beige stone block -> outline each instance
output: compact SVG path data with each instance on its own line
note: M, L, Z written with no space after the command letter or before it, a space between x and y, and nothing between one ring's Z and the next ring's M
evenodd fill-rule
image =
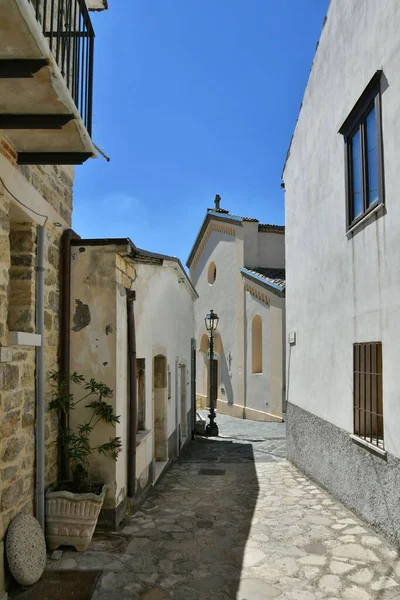
M20 501L22 495L24 490L24 487L22 479L18 479L12 483L7 487L3 490L1 500L1 510L5 511L15 506L18 501Z
M18 365L9 364L5 363L6 364L0 364L0 381L2 385L2 390L16 390L19 386L19 380L20 374Z
M33 272L32 274L32 278L28 279L20 279L18 280L14 279L10 280L9 287L9 304L17 309L19 307L29 308L30 307L34 308L35 304L35 282Z
M0 238L0 262L5 264L9 264L10 258L10 251L9 240L8 236L1 235Z
M2 404L6 412L20 408L24 400L24 392L19 389L17 391L7 392L2 392L0 395L0 404Z
M19 456L21 455L22 451L25 447L26 443L26 439L20 435L6 440L3 446L4 450L1 457L2 462L5 463L13 461Z
M10 248L12 253L16 252L31 253L36 253L36 229L31 225L19 224L13 225L10 232Z
M16 433L19 428L21 420L21 414L20 410L12 410L14 411L9 411L4 414L1 421L0 426L0 436L3 440L11 436Z
M35 370L33 365L26 364L22 366L21 379L21 386L25 388L29 387L31 388L35 386Z

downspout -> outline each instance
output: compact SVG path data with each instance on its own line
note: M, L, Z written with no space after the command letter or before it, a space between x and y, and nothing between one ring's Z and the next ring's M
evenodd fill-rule
M176 441L176 456L179 457L180 451L180 445L179 424L179 408L180 404L179 397L179 385L178 381L179 373L179 359L177 356L175 363L175 419Z
M134 302L136 298L136 292L127 290L127 318L128 330L127 334L128 338L128 364L129 386L129 406L128 449L128 498L134 498L136 490L136 453L137 431L137 392L136 369L136 340L134 310Z
M72 229L68 229L63 233L61 244L62 275L61 288L61 332L60 330L61 346L60 370L66 378L66 393L69 394L70 354L70 315L71 293L71 240L80 238ZM69 479L68 461L60 442L58 450L59 454L59 473L61 481ZM65 420L66 416L62 412L60 427L65 430L67 424Z
M45 377L44 354L44 275L45 253L45 225L37 227L36 281L36 331L41 337L41 343L36 349L36 491L36 516L44 532L45 529L45 506L44 501L45 479L45 406L44 397Z

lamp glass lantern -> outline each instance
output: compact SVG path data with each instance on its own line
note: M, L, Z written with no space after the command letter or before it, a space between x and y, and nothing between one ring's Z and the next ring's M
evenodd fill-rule
M218 315L211 309L210 313L206 315L205 320L205 324L207 331L211 333L212 332L216 331L217 327L218 327L219 319Z

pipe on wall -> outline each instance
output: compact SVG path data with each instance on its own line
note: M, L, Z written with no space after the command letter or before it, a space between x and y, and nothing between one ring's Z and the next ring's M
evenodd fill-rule
M41 344L36 349L36 480L35 484L36 490L36 516L43 530L45 529L45 502L44 498L45 488L45 403L44 398L45 376L44 353L44 275L45 253L45 227L40 225L37 229L36 277L36 331L41 337Z
M176 457L179 457L180 451L180 438L179 417L179 405L180 407L179 398L179 378L178 380L179 374L179 359L177 356L175 363L175 419L176 441Z
M136 491L136 453L137 431L137 422L138 418L137 411L137 392L136 369L136 338L134 308L134 302L136 299L136 292L127 290L127 321L128 329L127 333L128 339L128 364L129 386L129 404L128 449L128 498L134 498Z
M80 238L72 229L64 230L61 243L61 270L62 274L61 289L61 314L60 331L61 347L60 370L64 375L66 379L66 393L69 394L70 355L70 316L71 294L71 240ZM59 455L59 475L61 480L67 480L69 476L68 460L64 452L60 440L60 445L58 449ZM62 413L60 426L65 429L66 425L66 415Z

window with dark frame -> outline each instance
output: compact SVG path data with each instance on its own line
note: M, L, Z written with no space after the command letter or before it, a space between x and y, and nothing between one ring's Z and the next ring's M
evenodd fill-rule
M370 342L368 343L358 343L354 344L353 354L354 384L354 434L375 446L384 450L383 406L382 389L382 342Z
M379 205L384 203L383 164L380 83L382 72L378 71L374 76L339 131L344 136L345 148L346 192L347 230L354 225L367 214Z

